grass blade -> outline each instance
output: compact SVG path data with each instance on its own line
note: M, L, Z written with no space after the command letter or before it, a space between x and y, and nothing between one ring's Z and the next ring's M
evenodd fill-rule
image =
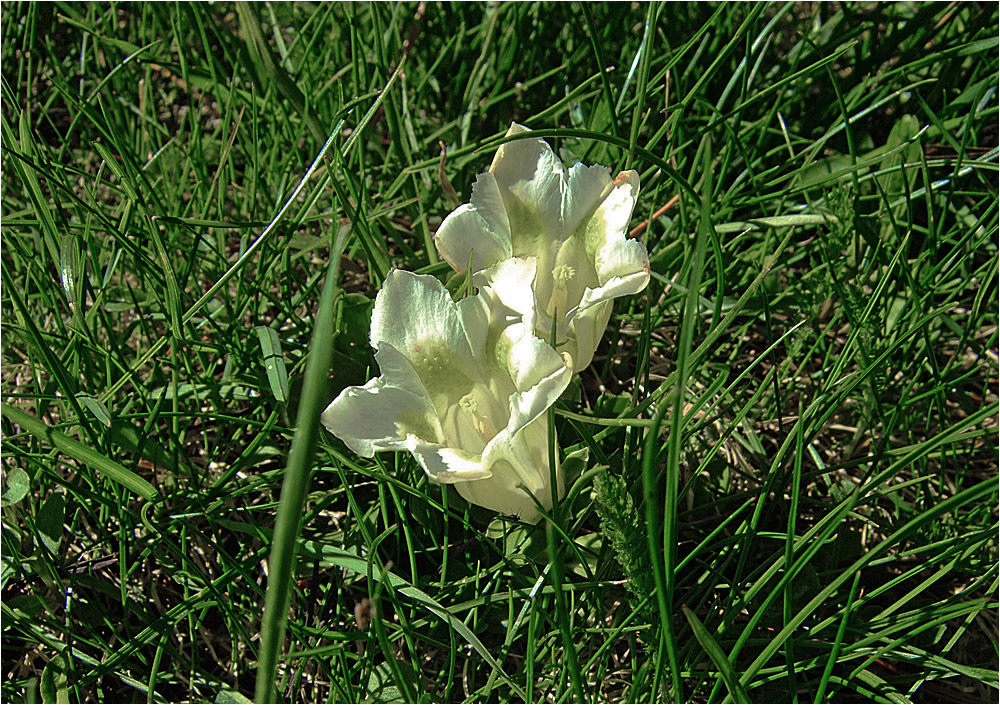
M286 466L269 560L269 570L257 670L255 701L259 703L274 702L279 653L283 643L296 552L295 547L299 534L316 444L320 433L320 415L325 401L326 380L332 361L335 326L335 305L340 291L338 284L340 256L344 242L338 241L333 250L317 314L304 381L303 392L296 421L296 430Z
M261 351L262 360L271 390L276 400L283 403L287 401L288 395L288 379L280 339L275 331L267 326L258 326L256 330Z
M127 489L149 501L155 501L159 494L151 484L112 460L74 439L52 428L40 420L2 401L0 407L3 416L37 438L46 442L58 450L96 470Z
M752 701L740 683L739 678L725 653L694 612L685 605L681 605L681 609L699 643L715 664L730 693L730 699L740 703L748 703Z

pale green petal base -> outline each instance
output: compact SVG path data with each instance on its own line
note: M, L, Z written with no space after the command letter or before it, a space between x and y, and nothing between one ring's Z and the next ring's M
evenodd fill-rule
M547 424L544 419L539 419L514 436L500 438L484 453L483 464L491 468L492 476L486 481L456 483L455 487L466 500L506 515L514 516L527 523L536 523L541 516L537 505L547 509L552 507L551 481L548 466L548 439ZM562 493L562 471L557 467L556 472L558 491Z

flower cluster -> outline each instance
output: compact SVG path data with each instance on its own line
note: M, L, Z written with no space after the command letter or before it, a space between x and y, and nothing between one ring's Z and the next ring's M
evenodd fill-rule
M382 375L361 387L347 387L323 412L323 425L359 455L370 457L377 451L409 451L433 481L452 484L470 502L532 522L540 518L538 507L551 508L553 475L548 456L547 411L568 385L572 375L589 365L610 317L613 298L642 291L649 281L648 255L642 243L625 237L639 187L637 172L627 171L612 179L604 167L578 164L567 170L546 142L528 136L501 145L489 171L477 177L470 202L447 216L434 237L441 257L458 273L468 269L479 292L456 303L438 279L395 270L388 275L374 303L370 339ZM507 136L530 132L514 123ZM547 343L554 328L556 348Z

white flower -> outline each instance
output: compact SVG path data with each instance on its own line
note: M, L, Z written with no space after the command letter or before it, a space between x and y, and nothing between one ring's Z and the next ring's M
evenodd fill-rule
M546 508L551 507L552 493L548 457L547 409L554 403L570 381L571 371L566 360L516 317L514 322L493 286L456 304L438 279L397 270L388 274L374 307L369 338L382 374L361 387L345 388L323 413L323 425L358 454L370 458L376 451L409 451L433 481L452 484L470 502L532 522L540 516L530 493ZM528 267L522 267L520 282L530 284Z
M567 171L547 143L540 139L521 139L501 145L488 172L477 176L470 203L459 207L445 219L434 237L441 256L459 273L470 266L476 274L505 259L526 257L535 258L537 271L532 308L539 310L535 325L538 334L548 341L555 316L559 349L571 355L575 372L587 367L610 318L613 298L643 291L649 279L648 255L643 243L625 237L639 188L638 174L634 171L621 172L613 181L605 167L576 164ZM499 293L506 303L526 317L531 311L512 306L505 294L515 293L504 287ZM508 136L529 131L513 123ZM488 276L477 278L481 284Z

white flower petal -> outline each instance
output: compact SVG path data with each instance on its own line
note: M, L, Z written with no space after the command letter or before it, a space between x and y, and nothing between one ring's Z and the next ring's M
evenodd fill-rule
M635 239L624 239L609 240L600 251L596 260L599 279L605 286L614 278L620 278L625 279L634 275L640 275L648 282L650 274L650 268L647 251L644 245ZM638 291L626 293L636 293L646 286L643 284Z
M454 348L457 354L471 356L457 310L444 286L434 277L427 275L418 275L402 270L391 270L377 296L372 316L370 338L371 346L377 349L386 341L410 359L414 345L427 338L441 339Z
M479 293L456 304L437 278L391 271L376 300L370 338L383 375L361 388L346 390L324 413L324 423L361 454L406 448L434 481L452 483L467 500L532 522L540 516L535 502L546 508L562 484L551 488L546 412L565 390L574 371L588 365L611 316L613 297L639 292L649 281L648 255L642 244L625 237L639 185L636 172L624 172L612 180L604 167L576 165L568 172L546 142L532 137L502 144L488 173L477 179L470 202L444 220L435 238L443 258L458 272L471 266ZM545 342L555 329L559 353ZM527 129L513 124L507 135L523 134Z
M431 402L422 381L408 360L402 353L389 343L383 342L380 347L375 353L375 358L379 367L380 377L387 384L404 389Z
M523 139L503 144L499 148L490 169L496 179L508 216L514 256L529 255L541 256L539 245L543 247L548 239L561 237L562 224L561 219L563 194L566 176L565 168L547 143L540 139ZM513 123L507 133L508 136L529 131L522 126Z
M594 256L583 237L575 236L568 239L560 246L551 271L547 276L539 277L539 284L536 288L536 295L541 309L548 315L557 317L560 322L559 334L564 334L572 311L577 306L584 291L589 287L597 286L599 282L595 268Z
M536 261L534 257L505 259L475 276L473 281L483 292L484 298L497 300L524 322L533 327L536 316L536 303L533 289L536 273Z
M452 484L450 483L484 480L490 477L491 473L483 465L479 456L462 452L437 444L427 443L412 435L406 439L406 447L413 455L431 480L440 483Z
M552 500L548 462L548 432L545 420L539 420L513 435L505 431L498 435L483 453L483 465L489 468L492 474L489 480L456 484L456 489L469 501L504 514L518 516L521 520L532 523L541 518L532 494L543 507L550 507ZM562 486L561 474L558 467L556 474L560 491Z
M508 326L503 332L501 344L496 347L498 367L507 371L515 387L507 393L508 417L505 431L508 436L512 436L543 414L559 397L568 385L572 375L571 363L546 343L534 335L533 331L525 322Z
M468 339L459 310L442 284L433 276L419 275L400 270L393 270L388 274L374 306L371 325L371 345L377 349L387 343L400 352L407 360L420 378L427 391L436 399L461 397L479 374L480 367Z
M551 375L564 373L565 362L561 355L548 344L536 336L530 327L525 322L509 326L503 333L509 342L504 351L507 357L505 361L517 390L523 392L533 387Z
M506 429L512 435L528 424L542 416L557 400L568 385L572 375L572 360L563 361L561 368L542 378L534 386L510 396L510 417Z
M605 303L622 296L635 294L644 290L648 283L649 275L644 272L640 272L622 277L614 277L603 286L593 289L586 290L582 298L580 306L572 313L574 322L581 315L597 304Z
M480 174L473 188L472 202L461 206L446 217L434 236L437 248L443 259L458 272L464 272L472 258L472 271L476 272L511 256L512 250L510 227L506 210L494 175L490 173Z
M586 219L590 217L602 202L605 191L610 191L612 182L608 169L599 165L587 166L577 162L569 171L561 215L567 235L573 233Z
M630 170L619 173L613 181L613 188L597 210L598 215L603 219L608 233L615 239L623 238L627 232L640 186L638 172Z
M603 286L585 290L579 306L575 310L570 312L569 337L572 343L572 348L568 345L560 349L572 355L574 359L573 366L575 371L579 371L589 366L601 338L606 330L612 311L612 303L614 299L622 296L636 294L645 289L649 280L649 272L642 271L624 276L614 276Z
M364 386L345 389L323 413L323 424L357 453L368 457L381 450L408 450L430 478L438 483L453 483L467 500L532 522L539 517L534 500L551 507L552 492L547 450L548 430L545 412L566 388L572 374L567 360L534 334L535 303L531 288L537 263L531 258L504 260L479 281L481 292L456 304L437 279L400 271L390 272L378 296L372 318L371 340L382 375Z
M475 358L478 359L482 356L485 343L490 332L491 320L491 310L490 301L484 296L467 296L457 304L468 342Z
M647 287L650 276L650 268L646 248L641 242L631 239L622 239L617 241L611 240L602 249L597 260L600 278L604 283L598 287L585 289L578 308L570 312L570 316L577 317L593 306L623 296L637 294Z
M415 393L386 383L385 377L370 380L364 387L349 387L343 390L323 413L321 419L324 426L347 445L354 452L364 457L371 457L379 451L407 449L406 436L417 434L429 440L435 440L440 434L433 407L426 399Z
M593 360L593 356L607 328L612 311L612 302L608 300L588 307L585 311L575 314L569 327L569 335L565 343L560 347L560 351L571 357L573 370L578 372L589 366Z

